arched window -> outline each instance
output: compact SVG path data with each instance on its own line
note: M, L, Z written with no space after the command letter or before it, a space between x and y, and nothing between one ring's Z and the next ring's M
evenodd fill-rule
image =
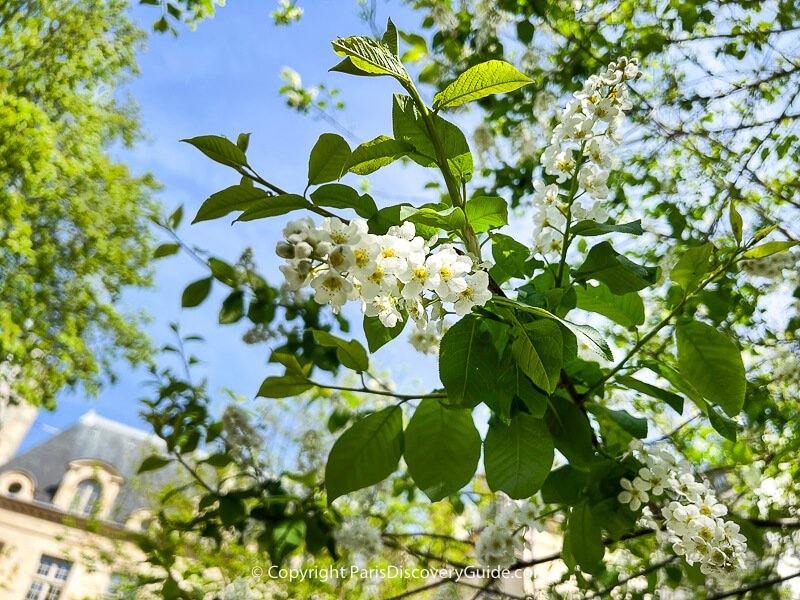
M92 513L96 510L101 490L100 485L95 479L88 479L79 483L77 487L70 507L72 511L82 515L88 515Z

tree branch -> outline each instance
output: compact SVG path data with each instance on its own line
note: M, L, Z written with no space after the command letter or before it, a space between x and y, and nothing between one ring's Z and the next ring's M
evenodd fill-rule
M738 588L737 589L708 596L708 600L719 600L737 596L741 596L749 592L766 588L771 587L800 576L800 571L783 577L778 577L770 579Z

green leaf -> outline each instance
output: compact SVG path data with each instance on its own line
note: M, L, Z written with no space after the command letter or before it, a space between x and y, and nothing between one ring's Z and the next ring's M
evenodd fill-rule
M543 421L521 412L512 418L510 425L506 425L498 419L493 419L490 423L484 444L484 460L487 482L492 491L502 491L515 499L528 498L539 490L549 474L554 458L554 445L549 431Z
M306 532L306 522L297 518L285 520L273 528L272 533L272 540L271 547L269 552L271 561L275 564L281 564L284 558L302 544L305 538Z
M440 344L439 374L448 396L446 403L471 408L482 402L484 398L493 393L499 358L493 345L491 336L480 327L480 318L468 315L453 325L444 335Z
M226 138L221 136L209 135L180 140L195 147L208 157L221 164L235 168L247 166L247 160L243 151L235 144Z
M309 185L316 185L340 179L345 170L345 166L351 154L350 147L342 137L336 134L326 133L321 135L311 152L308 165L308 179Z
M154 252L153 257L157 259L170 256L178 253L180 249L180 245L176 243L166 243L158 246Z
M732 231L737 244L741 244L743 233L743 220L740 214L735 207L735 203L732 199L729 208L729 219Z
M183 217L183 206L182 204L178 206L168 218L169 226L173 229L177 229L182 221Z
M693 401L703 413L707 415L710 408L708 404L698 390L682 376L678 371L663 363L658 363L646 362L645 366L665 379L677 390Z
M232 324L238 322L244 315L244 294L243 290L234 290L223 302L218 318L219 324Z
M219 497L219 515L222 525L227 527L243 521L247 515L245 506L241 499L235 496L229 494Z
M188 285L183 292L182 297L181 306L187 308L196 307L206 299L211 290L213 277L209 277L194 282Z
M743 258L754 259L764 258L774 254L783 252L791 248L800 244L800 241L771 241L752 248L743 254Z
M363 143L354 149L344 167L345 171L363 175L367 175L395 161L413 151L413 147L408 144L395 140L387 136L381 135L373 140Z
M271 376L266 378L263 382L258 391L257 396L269 398L284 398L299 395L312 388L313 386L305 376L291 372L287 372L284 376Z
M516 23L517 36L520 42L526 45L532 41L535 31L535 26L528 20L523 20Z
M642 235L643 231L640 220L622 224L606 223L601 223L591 220L583 220L573 225L570 229L570 233L574 235L589 236L596 236L616 232L637 235Z
M512 278L520 278L532 274L532 269L526 268L532 253L530 249L510 236L496 233L492 235L492 254L495 264L490 270L491 277L500 285Z
M394 328L386 328L380 321L378 317L371 317L365 316L363 322L363 326L366 338L368 343L369 351L373 353L390 341L396 338L403 330L407 320L398 321Z
M707 400L719 406L730 416L735 416L742 410L746 389L745 370L739 349L727 336L706 324L697 321L680 324L676 327L676 336L678 352L678 361L681 373Z
M307 374L307 369L303 369L295 355L293 354L282 353L273 351L270 356L269 362L276 363L283 365L286 369L287 374L289 373L303 376Z
M422 57L428 54L427 42L424 37L417 34L399 32L400 38L409 45L412 47L402 54L402 60L405 62L417 62Z
M683 411L683 399L680 395L667 391L645 382L641 381L630 376L623 376L616 379L617 382L632 389L648 395L654 398L662 400L680 415Z
M241 133L237 136L236 145L242 152L246 153L248 149L251 133Z
M259 188L243 185L234 185L213 194L203 202L194 219L193 223L216 219L225 216L234 211L245 211L251 208L259 202L269 198L271 194Z
M464 103L491 95L513 91L531 83L531 79L518 71L515 67L508 63L498 60L490 60L474 66L465 71L454 81L434 97L434 109L438 109L458 106Z
M277 216L301 209L309 209L312 205L306 199L299 195L295 194L283 194L276 196L270 197L256 202L249 208L244 211L236 220L236 222L242 222Z
M480 196L471 198L466 204L465 209L467 219L476 233L481 233L507 225L508 214L507 216L508 209L506 201L500 197L492 196Z
M391 406L374 413L358 421L342 434L334 444L328 458L325 474L325 482L329 504L342 495L376 484L392 474L396 469L403 451L402 411L399 406Z
M417 110L411 97L395 93L392 113L394 138L411 145L415 151L408 156L423 167L437 166L437 154L424 121ZM465 136L458 127L436 115L430 115L440 140L445 157L452 172L461 182L467 182L471 179L474 168L472 156Z
M513 397L519 398L533 416L539 418L543 417L547 409L547 396L536 388L529 379L513 360L507 360L505 356L501 363L505 369L498 379L495 394L486 400L487 404L492 400L502 399L503 403L497 402L490 405L494 412L506 421L510 418L510 408ZM508 398L502 398L503 392L509 394Z
M328 70L332 72L338 72L351 75L358 76L375 77L385 75L385 73L373 73L356 67L350 57L347 57Z
M369 232L376 235L383 235L387 232L389 228L400 223L400 212L404 207L411 206L404 203L404 204L388 206L380 209L376 214L371 217L368 221Z
M401 221L408 221L418 224L430 226L438 230L440 229L449 232L455 232L463 229L465 222L465 218L463 210L458 207L454 207L444 208L440 210L428 207L422 207L418 209L410 206L401 206L400 213L400 217Z
M481 438L474 424L470 409L446 409L437 399L424 399L417 407L405 431L404 457L410 473L416 484L430 500L437 501L457 492L470 481L476 470L481 452Z
M216 468L220 468L224 467L233 462L233 457L226 453L218 453L210 455L206 458L202 459L201 463L207 464L211 466Z
M554 394L550 399L550 408L546 416L546 421L553 438L556 447L567 459L574 468L581 470L588 470L594 452L592 440L593 434L588 418L574 403Z
M390 17L387 22L387 28L381 39L381 43L387 47L395 56L399 56L399 40L398 31Z
M605 548L602 537L602 531L600 526L593 517L592 509L587 499L572 507L568 520L563 542L562 557L567 564L576 564L580 566L582 571L589 573L597 573L605 552Z
M709 407L708 414L709 421L713 428L724 437L732 442L736 442L737 436L738 424L733 420L729 419L723 415L719 414L714 408Z
M648 424L646 419L632 416L627 411L610 409L596 403L587 403L587 409L594 414L598 416L605 416L633 437L640 439L647 438Z
M214 278L229 286L236 286L239 279L239 273L235 267L224 261L215 257L213 257L208 259L208 264Z
M588 477L588 473L576 470L569 465L565 465L550 472L541 489L542 501L547 504L564 504L571 505L577 503L586 484Z
M171 463L175 459L155 455L151 455L143 460L138 469L136 474L159 470Z
M519 367L531 380L535 385L549 393L554 391L559 381L562 364L562 349L563 339L560 327L553 320L541 319L514 329L515 340L512 344L512 353Z
M341 209L352 209L361 217L368 219L377 213L378 209L372 197L366 194L360 196L357 191L351 187L337 183L332 183L321 186L311 193L311 198L315 205Z
M658 278L658 267L647 267L636 264L614 250L610 242L605 241L591 248L583 264L574 274L577 281L584 281L593 279L606 284L612 293L620 295L639 290L654 284Z
M685 292L693 291L703 278L711 269L710 259L714 246L710 243L706 243L699 246L690 247L683 251L680 258L670 273L670 280L682 287Z
M356 68L356 74L363 74L377 76L392 76L404 83L410 82L409 76L399 59L386 45L364 36L355 36L346 38L340 38L332 42L333 49L338 54L348 57L351 65ZM333 69L341 70L341 63Z
M625 327L632 327L644 324L644 305L640 296L634 292L621 295L614 295L604 283L596 286L577 287L577 308L602 315Z
M347 341L333 335L326 331L320 330L313 330L314 337L319 344L323 346L336 348L337 357L341 364L346 367L359 372L367 371L369 368L369 359L366 351L360 343L356 340L351 340Z

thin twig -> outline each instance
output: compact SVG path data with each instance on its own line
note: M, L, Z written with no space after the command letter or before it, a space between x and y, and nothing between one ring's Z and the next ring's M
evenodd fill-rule
M800 571L783 577L778 577L770 579L738 588L737 589L708 596L708 600L720 600L726 598L737 596L741 596L752 591L768 588L800 576Z
M644 576L665 566L676 560L677 556L671 556L671 557L653 564L642 570L619 580L610 586L587 597L587 598L597 598L605 596L609 594L615 589L638 577Z
M387 391L370 389L365 387L361 388L356 388L326 384L315 382L309 380L309 384L319 388L370 394L392 397L402 400L424 399L433 398L446 398L448 394L444 393L412 394L400 394Z

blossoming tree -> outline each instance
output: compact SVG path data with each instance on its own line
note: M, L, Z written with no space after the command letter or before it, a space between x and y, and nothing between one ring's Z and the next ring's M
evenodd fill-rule
M236 222L285 217L282 239L275 245L285 279L282 304L287 318L303 320L301 334L272 353L271 361L286 371L266 378L258 395L273 400L309 394L331 401L330 429L339 433L321 469L272 478L232 452L223 424L209 417L201 387L166 375L149 419L202 490L198 513L186 526L219 543L234 530L242 543L254 537L276 565L300 551L308 564L337 560L342 550L366 562L385 560L387 548L428 565L521 569L560 559L565 569L544 583L553 595L601 596L628 590L703 589L716 599L773 586L799 574L781 574L797 524L788 510L797 497L761 507L742 505L734 494L747 479L730 479L724 453L750 453L737 439L744 426L788 410L785 391L797 369L786 369L775 390L741 354L747 344L733 327L719 325L740 319L740 308L717 298L744 294L743 270L759 276L780 273L797 241L780 223L746 227L739 210L745 199L730 195L705 236L686 226L677 255L664 260L636 244L658 233L646 220L626 218L617 206L624 184L641 184L647 176L630 177L618 148L624 137L637 134L625 121L641 97L639 61L619 56L586 78L562 106L530 173L519 187L529 193L533 227L529 244L503 232L523 194L473 184L475 165L466 135L443 115L460 106L531 87L532 79L503 59L477 61L445 84L427 104L401 59L399 35L391 21L380 40L359 36L335 40L332 49L343 58L332 70L356 76L393 78L400 90L391 101L392 132L352 148L339 134L323 134L310 152L306 190L287 192L247 160L248 137L201 136L185 140L216 162L233 169L240 182L212 195L201 207L194 222L237 215ZM235 268L210 259L210 277L187 287L183 305L194 306L206 297L213 279L233 288L222 309L221 318L272 324L279 292L254 275L247 261ZM424 204L386 205L340 181L348 174L368 175L401 159L437 172L446 191ZM418 351L438 354L441 387L422 394L398 392L371 373L369 355L405 332ZM389 499L419 490L432 502L422 512L429 517L446 505L459 513L466 505L493 506L481 519L460 526L422 517L412 535L429 536L427 547L399 545ZM418 587L393 592L397 597L476 586L479 594L515 597L496 576L471 581L421 578ZM361 307L367 349L320 318L322 306L336 314L350 301ZM563 539L556 555L524 555L533 529L550 529ZM247 486L225 486L226 475L212 469L240 469L259 483ZM202 443L224 449L192 466L182 456ZM797 446L796 434L772 445L782 464ZM163 595L187 593L166 563ZM362 384L326 383L320 372L340 370ZM372 498L376 510L360 516L348 498ZM324 581L280 593L334 593ZM365 413L352 411L360 394L373 402ZM154 457L142 470L161 468L167 461ZM331 392L351 400L350 410L343 409ZM753 467L752 455L729 458ZM256 587L240 579L230 590ZM368 593L386 594L379 581ZM403 460L406 469L387 486ZM787 534L764 538L763 529Z

